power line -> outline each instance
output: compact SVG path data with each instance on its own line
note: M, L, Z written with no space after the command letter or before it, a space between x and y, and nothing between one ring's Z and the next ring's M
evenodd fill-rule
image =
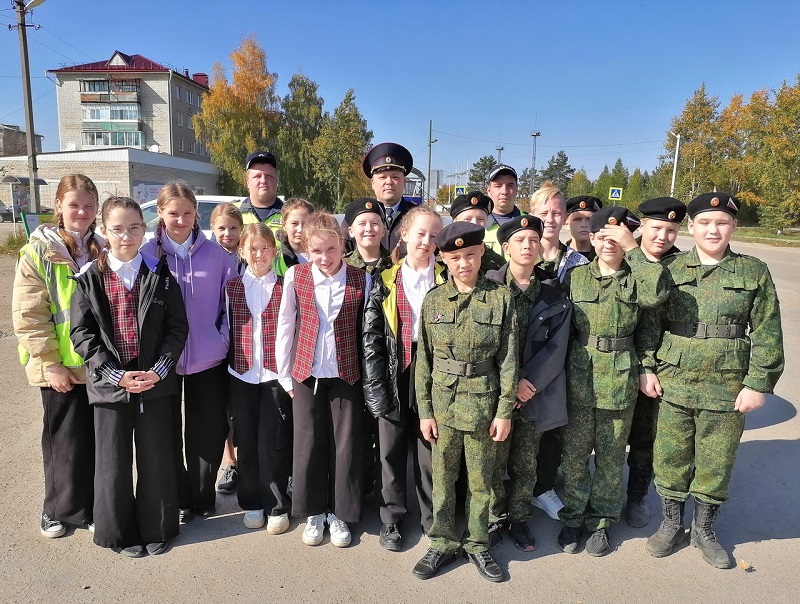
M77 63L79 62L70 57L51 47L35 38L31 37L33 38L28 38L32 41L35 42L57 54L58 54L67 59L73 63Z
M2 120L11 115L23 109L23 107L20 107L2 116L0 116L0 120ZM55 88L50 88L48 91L37 97L32 100L34 101L38 100L41 98L53 92Z
M47 28L41 25L41 29L45 31L59 40L82 54L93 61L95 59L80 49L76 47L66 40L65 40Z
M621 143L586 145L539 145L543 147L559 149L574 148L609 147L632 146L646 144L661 143L661 140L652 140L650 141L644 141ZM447 136L488 143L529 147L532 143L517 143L476 138L435 130L433 132Z

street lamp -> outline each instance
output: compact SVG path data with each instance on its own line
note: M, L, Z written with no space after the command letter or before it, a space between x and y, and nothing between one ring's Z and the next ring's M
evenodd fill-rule
M537 130L531 131L530 135L533 139L532 152L532 162L531 169L530 186L530 190L529 195L532 195L535 190L536 168L535 169L536 159L537 140L541 133L541 132Z
M28 54L26 28L30 26L26 24L25 19L27 12L42 4L46 0L31 0L26 3L22 0L13 0L14 8L17 14L17 25L20 48L20 55L22 70L23 100L25 116L30 198L29 212L32 208L33 213L39 213L40 209L38 193L36 189L36 183L38 176L38 171L36 159L35 137ZM10 24L9 31L14 27ZM37 30L40 26L34 26Z
M676 176L678 160L679 153L680 147L681 135L670 131L668 133L676 138L676 145L674 157L672 176L671 180L670 197L674 197L674 192Z
M498 151L497 158L497 163L499 164L503 163L501 161L502 152L504 149L504 147L500 145L499 144L496 148L497 153Z

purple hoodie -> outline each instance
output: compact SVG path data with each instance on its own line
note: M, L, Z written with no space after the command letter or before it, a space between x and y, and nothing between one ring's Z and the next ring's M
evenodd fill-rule
M189 333L185 348L176 366L176 372L180 375L195 374L218 365L227 358L228 347L219 327L225 323L224 288L225 283L237 274L234 259L214 242L207 239L202 231L198 230L193 244L184 260L176 255L172 242L163 234L162 239L162 248L167 257L168 266L180 284L189 324ZM142 251L156 257L158 256L158 247L155 237L143 244Z

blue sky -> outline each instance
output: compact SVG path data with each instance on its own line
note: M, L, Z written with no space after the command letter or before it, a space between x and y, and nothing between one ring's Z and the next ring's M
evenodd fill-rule
M44 26L39 30L28 29L36 130L45 136L45 151L59 148L55 85L43 76L46 69L110 58L115 49L193 71L211 73L215 61L229 67L228 55L251 32L267 52L269 69L278 74L278 91L282 96L292 75L300 71L318 83L328 111L333 109L351 86L376 141L393 140L409 147L423 172L427 164L428 120L433 120L432 168L451 173L504 145L502 159L521 170L532 164L531 130L539 130L537 167L542 168L556 151L564 149L573 166L585 168L591 179L620 156L630 170L655 168L671 118L680 112L686 100L702 84L725 105L733 94L780 86L783 81L795 82L800 69L797 25L800 21L800 2L786 0L556 1L465 2L409 0L397 2L343 0L48 0L33 11L32 22ZM0 30L0 122L24 126L17 33ZM15 21L10 0L0 0L0 26Z

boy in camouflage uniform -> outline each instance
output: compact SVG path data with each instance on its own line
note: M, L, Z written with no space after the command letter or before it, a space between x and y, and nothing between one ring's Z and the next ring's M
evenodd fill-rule
M454 222L443 229L435 239L451 277L447 282L429 291L422 303L415 377L421 431L424 438L432 443L433 523L429 532L431 547L413 569L413 574L422 579L433 577L441 568L455 559L455 554L462 548L484 578L495 582L504 580L504 574L488 552L488 522L491 481L496 464L497 443L507 439L511 429L511 418L516 399L518 350L516 337L517 325L513 299L508 289L481 276L479 270L483 247L484 230L480 226L465 222ZM466 470L469 489L466 505L467 528L464 535L456 530L455 488L463 456L466 460Z
M728 244L737 225L736 216L741 202L727 193L716 192L700 195L688 204L689 230L695 240L695 247L666 261L670 299L659 314L663 336L653 364L657 359L655 385L662 389L654 451L655 488L663 500L663 520L657 532L647 541L647 552L656 557L665 557L684 539L683 512L690 494L695 500L690 542L700 549L705 561L718 569L731 567L729 556L716 539L713 528L720 504L728 499L728 485L745 422L744 414L761 407L783 371L784 361L780 308L775 288L766 264L757 259L732 252Z
M619 518L622 505L622 480L626 443L631 425L639 382L639 360L640 318L642 310L663 303L667 295L662 265L648 262L631 235L639 224L638 219L625 209L611 206L597 210L590 222L591 237L597 256L590 264L577 267L567 274L565 284L573 304L573 336L570 344L566 369L568 386L568 422L565 429L562 463L564 474L564 508L558 513L564 525L557 542L566 553L577 553L582 524L591 534L586 544L586 553L600 557L611 552L608 537L608 527ZM595 470L593 478L588 467L593 449L595 453Z

